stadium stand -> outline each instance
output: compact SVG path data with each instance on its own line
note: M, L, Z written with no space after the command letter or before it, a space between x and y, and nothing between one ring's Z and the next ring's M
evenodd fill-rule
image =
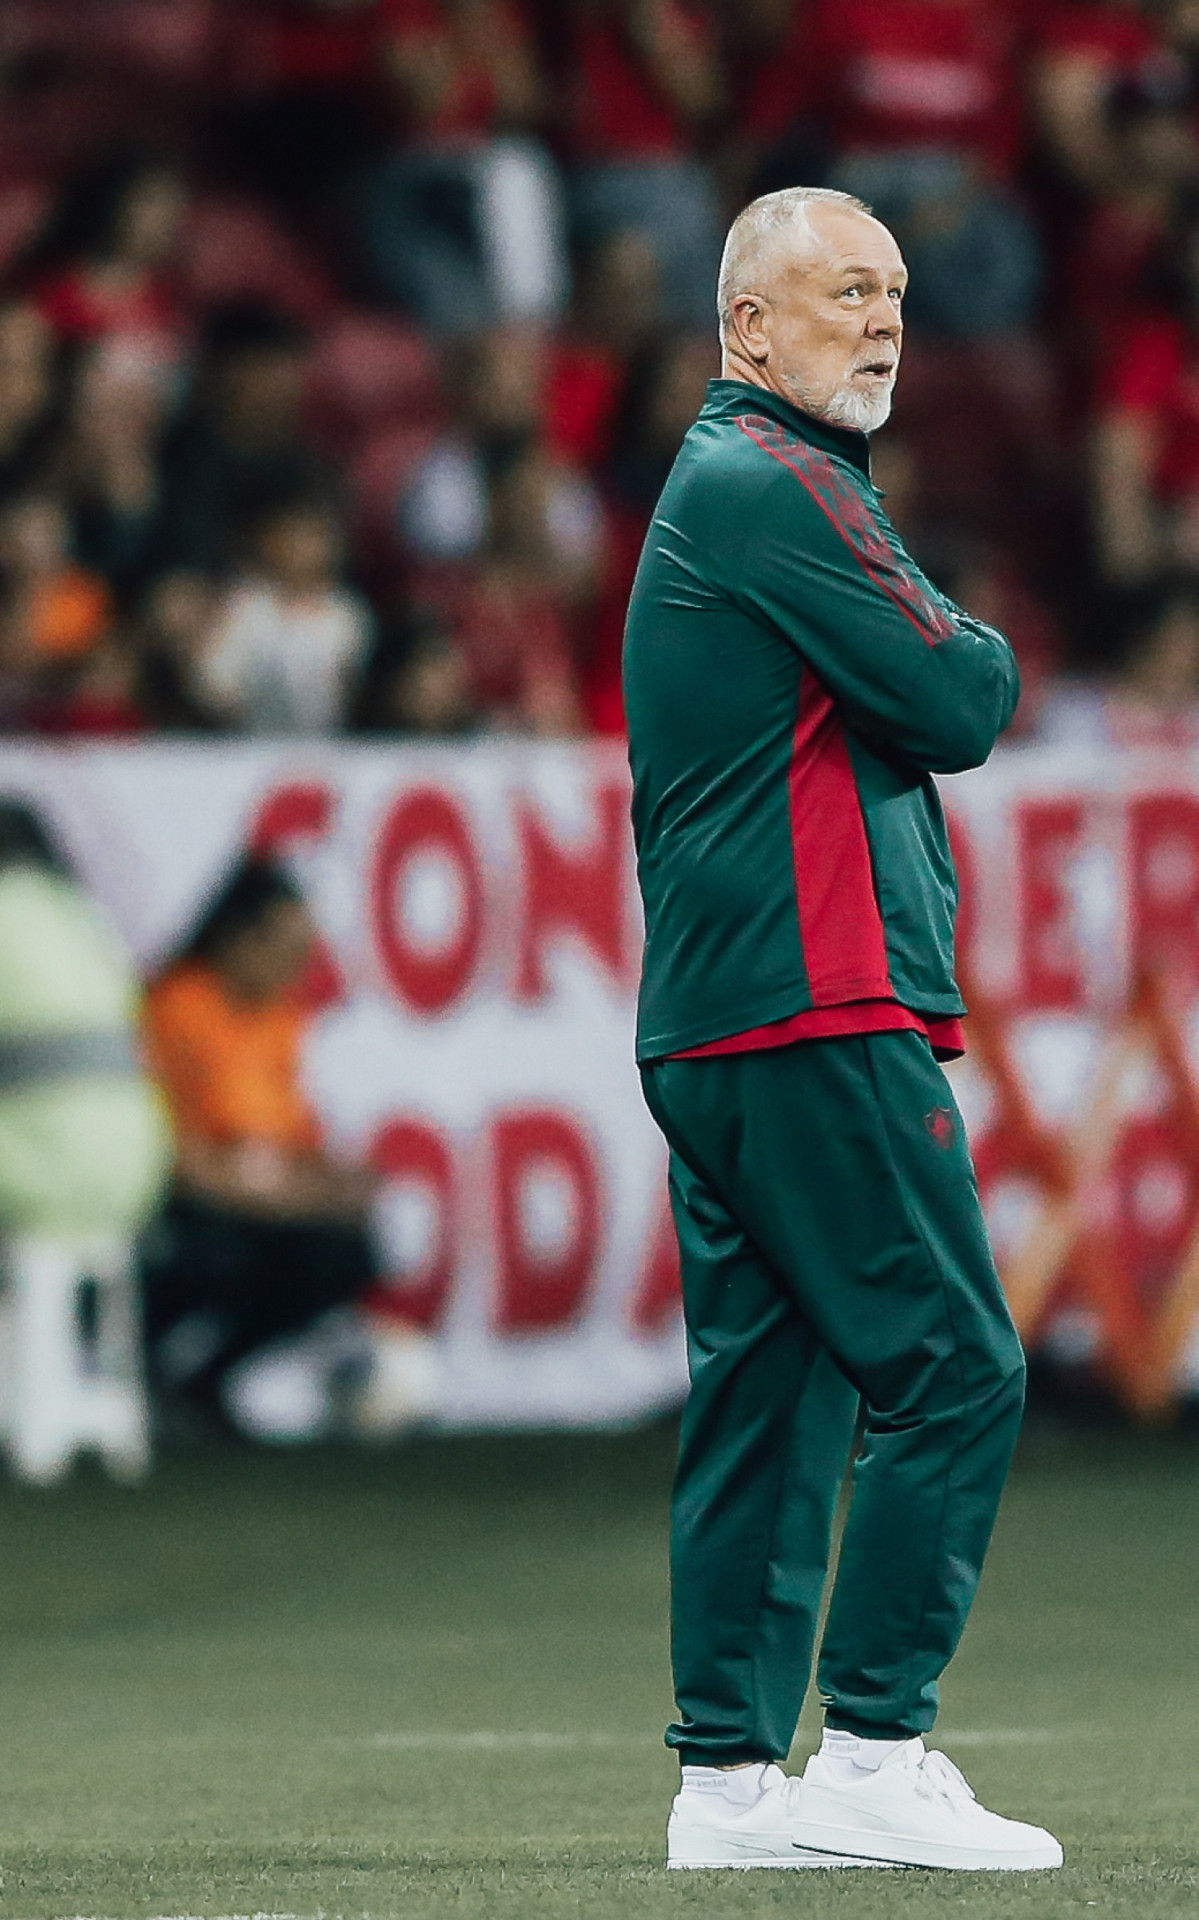
M851 0L109 0L5 0L0 46L0 516L4 530L0 713L9 732L122 734L252 726L203 698L204 662L257 565L244 533L303 472L340 522L347 586L369 600L375 643L331 724L374 732L412 725L392 696L406 660L450 662L449 729L620 733L620 606L656 489L716 357L708 307L723 220L752 193L802 179L861 190L894 225L915 269L906 366L880 460L905 537L934 576L1010 618L1034 692L1023 728L1070 727L1113 687L1142 706L1145 729L1196 697L1196 663L1179 648L1173 677L1140 671L1142 640L1199 569L1193 255L1199 171L1194 10L1177 0ZM190 605L187 646L162 645L161 612ZM74 637L39 642L48 620Z

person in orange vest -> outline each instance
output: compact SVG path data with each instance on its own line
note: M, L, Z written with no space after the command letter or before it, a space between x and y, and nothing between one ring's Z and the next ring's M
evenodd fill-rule
M172 1195L146 1250L146 1316L151 1359L161 1381L178 1389L190 1404L220 1415L225 1378L235 1364L281 1336L297 1333L332 1308L353 1299L376 1277L377 1261L367 1221L377 1178L363 1166L341 1164L329 1152L301 1084L301 1048L310 1016L301 987L314 948L315 928L297 887L271 863L249 860L232 876L180 957L160 974L147 995L146 1036L150 1063L166 1097L176 1135Z

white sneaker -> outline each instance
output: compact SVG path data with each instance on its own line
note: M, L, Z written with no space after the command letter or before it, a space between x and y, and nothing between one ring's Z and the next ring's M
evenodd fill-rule
M854 1858L839 1858L828 1851L814 1852L796 1843L797 1798L801 1782L785 1775L777 1765L763 1768L761 1795L749 1806L738 1806L719 1791L684 1787L675 1797L667 1828L668 1869L836 1868L871 1864Z
M1044 1829L1001 1817L981 1807L960 1771L942 1752L928 1752L918 1737L904 1743L874 1772L847 1782L818 1753L809 1760L800 1784L792 1831L795 1842L807 1849L857 1857L859 1862L968 1870L1026 1871L1061 1867L1064 1853L1058 1841Z

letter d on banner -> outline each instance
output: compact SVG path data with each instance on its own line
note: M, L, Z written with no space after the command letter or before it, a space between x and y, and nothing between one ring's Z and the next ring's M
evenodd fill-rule
M498 1279L497 1320L502 1331L517 1332L543 1331L568 1325L583 1308L593 1280L600 1237L600 1185L593 1147L580 1123L560 1111L539 1109L509 1112L497 1118L492 1129L495 1237Z

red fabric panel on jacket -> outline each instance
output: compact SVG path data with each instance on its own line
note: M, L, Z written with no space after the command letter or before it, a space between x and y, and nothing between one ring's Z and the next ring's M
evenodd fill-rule
M677 1053L670 1058L700 1058L768 1049L816 1039L850 1037L858 1034L892 1031L915 1031L925 1033L938 1060L958 1058L965 1052L965 1038L961 1022L958 1018L933 1018L919 1015L893 1001L873 1000L804 1011L779 1021Z
M736 425L757 446L793 474L816 502L877 587L888 596L920 632L928 645L936 645L954 630L945 612L934 604L909 573L872 518L862 496L833 459L766 415L739 415Z
M791 832L800 936L810 994L815 1006L835 1005L853 999L892 996L882 920L875 896L869 848L843 725L832 698L817 677L805 668L802 672L799 716L793 742L788 779Z

